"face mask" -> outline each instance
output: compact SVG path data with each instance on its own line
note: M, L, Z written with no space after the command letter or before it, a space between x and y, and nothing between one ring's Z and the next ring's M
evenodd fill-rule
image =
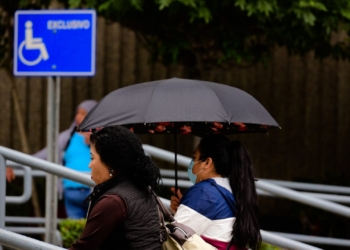
M193 174L192 169L193 171L193 167L195 163L199 162L201 161L194 162L192 159L188 167L188 176L190 180L193 184L196 184L197 175L203 171L205 169L203 169L196 174Z

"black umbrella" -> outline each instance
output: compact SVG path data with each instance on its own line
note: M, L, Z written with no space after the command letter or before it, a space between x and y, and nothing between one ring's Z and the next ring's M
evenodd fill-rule
M124 125L136 133L147 133L156 134L173 133L175 137L175 187L177 188L177 155L176 134L190 134L201 136L212 133L232 134L237 133L266 132L271 128L280 127L262 105L253 97L240 89L217 83L195 80L173 78L169 79L137 84L115 90L103 98L88 114L78 128L79 131L90 131L103 127L117 125Z

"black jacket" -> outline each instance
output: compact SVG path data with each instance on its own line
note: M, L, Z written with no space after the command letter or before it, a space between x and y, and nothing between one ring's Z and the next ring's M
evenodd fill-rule
M124 249L161 249L159 222L156 199L148 190L141 190L134 185L133 182L124 176L120 176L109 180L95 187L93 193L87 198L91 201L89 213L93 207L101 198L104 194L117 195L125 201L127 209L127 216L124 222L120 225L116 226L99 248L100 250L119 249L123 250Z

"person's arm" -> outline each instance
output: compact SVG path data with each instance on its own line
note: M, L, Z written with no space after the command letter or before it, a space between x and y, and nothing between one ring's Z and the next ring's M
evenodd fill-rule
M99 248L99 247L117 225L123 223L127 215L127 208L125 203L123 199L116 195L105 195L93 208L88 218L83 232L81 236L68 250L95 250Z

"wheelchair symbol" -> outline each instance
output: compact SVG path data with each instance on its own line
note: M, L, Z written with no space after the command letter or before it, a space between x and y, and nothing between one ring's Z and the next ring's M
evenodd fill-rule
M33 66L38 64L42 60L46 61L49 57L46 47L42 40L42 38L33 38L33 24L30 20L25 23L26 30L25 31L25 40L21 42L21 43L18 50L19 58L22 62L24 64L28 66ZM34 60L30 61L26 59L23 55L23 51L24 47L27 50L40 50L40 53L38 57Z

